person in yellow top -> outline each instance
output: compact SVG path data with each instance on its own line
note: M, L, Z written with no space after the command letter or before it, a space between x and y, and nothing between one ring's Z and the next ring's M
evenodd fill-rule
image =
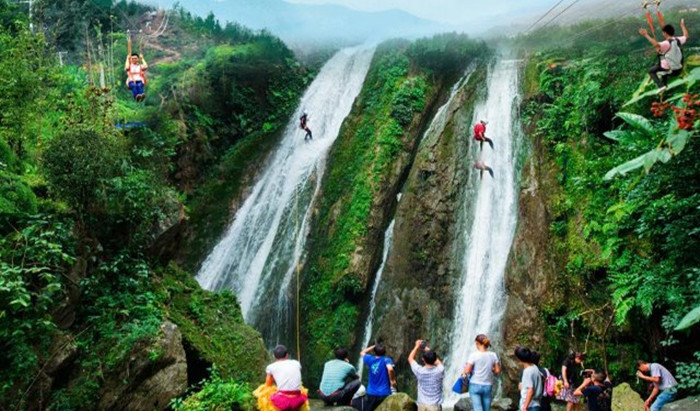
M145 98L145 91L144 89L147 82L145 73L148 68L148 64L141 53L132 53L132 44L130 36L128 36L127 47L127 56L125 64L125 69L127 76L126 85L132 92L134 99L139 102Z

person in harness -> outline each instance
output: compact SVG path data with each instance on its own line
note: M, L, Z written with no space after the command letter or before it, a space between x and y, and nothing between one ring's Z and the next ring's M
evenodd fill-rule
M478 170L480 170L480 178L483 179L484 171L488 172L491 176L492 178L494 177L494 173L492 168L485 164L482 160L479 160L474 163L474 168Z
M128 36L127 45L127 56L125 64L125 69L127 76L126 85L132 92L133 97L137 102L141 102L145 97L145 92L144 88L147 83L145 71L148 69L148 65L141 53L132 53L132 44L130 36Z
M299 128L305 131L306 133L304 140L307 141L312 139L312 134L311 130L308 126L308 116L306 112L304 112L300 118L300 123Z
M659 62L649 69L649 75L660 91L665 91L668 78L675 77L681 74L683 67L683 52L682 47L689 39L689 35L683 18L680 23L682 31L682 37L675 37L675 28L669 24L664 26L662 30L665 40L661 42L657 42L653 37L651 37L646 29L640 29L639 34L645 37L654 47L659 55Z
M483 151L483 143L488 142L492 149L494 148L493 141L485 136L486 126L488 122L482 119L474 128L474 134L473 138L480 142L480 147Z

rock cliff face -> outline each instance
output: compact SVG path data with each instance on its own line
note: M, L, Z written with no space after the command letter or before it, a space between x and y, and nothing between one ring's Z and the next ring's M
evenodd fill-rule
M447 109L446 122L442 131L426 137L420 147L404 188L403 196L397 208L392 251L385 267L382 282L376 296L375 328L372 334L374 340L382 340L399 365L398 377L400 389L413 391L415 383L407 367L403 366L415 340L428 337L433 348L437 350L447 346L448 331L451 326L452 306L455 275L452 269L451 256L457 199L466 181L465 175L468 165L464 160L467 149L465 138L471 125L475 103L483 90L486 73L486 65L480 65L467 82L457 93Z
M551 244L549 230L551 219L546 199L551 196L556 188L556 177L550 163L546 162L541 140L533 137L530 156L523 170L522 188L519 200L519 208L518 224L506 271L506 287L508 299L504 320L503 351L501 358L506 376L504 387L506 394L517 398L517 383L521 366L512 354L517 345L523 345L539 350L544 346L544 327L540 310L553 295L552 285L556 282L556 274L558 270L555 253ZM554 359L545 359L549 362Z
M305 381L312 386L318 383L324 361L328 359L336 345L357 346L361 340L367 302L374 274L381 261L383 235L396 207L396 198L413 162L418 144L432 116L452 84L445 76L435 76L413 64L406 54L407 44L385 44L377 50L364 86L330 153L319 201L314 212L309 244L309 256L303 279L301 306L305 316L302 326L302 352L313 353L302 357L305 365Z
M184 393L187 386L187 366L185 354L182 344L182 335L177 326L169 322L165 322L161 327L161 336L149 346L137 345L133 350L126 363L116 371L114 375L107 375L101 391L101 399L96 409L100 411L133 411L162 410L166 409L171 399Z

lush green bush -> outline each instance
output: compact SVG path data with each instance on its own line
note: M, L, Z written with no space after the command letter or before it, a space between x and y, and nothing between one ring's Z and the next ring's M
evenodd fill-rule
M174 411L251 411L255 409L254 398L250 389L247 384L241 383L231 379L223 379L213 366L211 378L203 382L201 390L184 399L176 399L171 402L171 406Z
M15 229L0 238L0 342L4 348L0 352L0 361L3 365L3 371L0 375L0 399L10 390L29 382L39 365L39 353L47 349L56 327L52 317L52 311L59 303L67 272L75 261L71 222L54 220L49 217L41 217L23 221L15 221Z
M0 171L0 216L8 215L33 214L37 213L37 199L30 187L16 175L6 172Z
M620 41L590 43L588 49L566 48L536 56L530 64L530 79L535 66L539 75L538 89L529 84L531 100L524 104L525 123L543 143L549 167L554 168L556 184L547 201L553 218L551 229L558 258L565 262L565 274L559 276L552 294L553 300L545 304L543 313L547 319L547 334L552 357L562 356L572 346L578 347L586 341L595 361L603 362L606 356L617 380L630 379L635 355L679 363L679 371L690 376L696 372L697 361L692 358L693 348L686 349L679 343L693 331L673 332L678 320L700 302L700 282L696 269L700 265L696 227L700 226L700 212L697 207L700 188L700 169L696 160L698 154L697 129L686 130L683 141L677 137L679 123L673 110L663 110L647 98L624 108L629 113L616 115L646 75L643 54L614 52ZM664 155L640 164L646 170L632 173L630 165L616 167L651 150ZM680 109L686 108L679 98L685 93L697 93L697 83L681 87L682 95L669 100ZM605 177L612 169L629 174L606 182ZM657 159L668 163L650 168Z

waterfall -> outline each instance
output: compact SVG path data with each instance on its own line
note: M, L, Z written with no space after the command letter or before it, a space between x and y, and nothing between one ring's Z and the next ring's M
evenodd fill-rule
M367 320L366 320L362 342L362 349L366 348L369 344L371 339L374 322L375 299L382 277L386 263L390 254L393 237L393 232L395 224L395 219L393 219L384 234L384 239L382 261L375 275L371 294ZM472 66L465 71L462 78L452 87L450 95L447 101L438 110L432 120L430 125L422 137L421 141L433 135L441 134L444 130L448 116L448 110L452 104L457 93L461 88L469 79L476 66ZM358 375L363 376L363 365L362 358L359 358L357 364ZM397 194L397 202L400 202L402 193Z
M197 279L203 288L216 291L231 290L237 295L245 321L260 330L269 345L292 340L294 317L293 313L295 290L290 285L302 257L313 200L320 187L325 159L363 85L374 52L374 48L356 47L340 51L326 63L304 95L297 110L287 125L282 141L250 194L238 210L224 235L205 260L198 273ZM313 132L313 139L305 144L303 131L298 128L298 119L304 111L309 115L308 123Z
M446 406L453 404L459 398L449 390L462 371L469 354L475 350L474 339L480 333L487 334L498 347L501 337L501 323L506 304L504 285L504 274L516 227L519 174L518 160L522 137L518 117L519 89L519 62L511 60L498 60L489 72L487 101L476 107L472 125L483 118L489 121L486 135L494 141L494 151L485 143L482 152L474 140L470 139L473 158L469 158L469 183L460 206L458 226L460 238L456 238L455 259L461 278L456 299L450 351L446 359L447 368L445 386ZM481 179L479 171L472 168L472 163L478 158L493 168L495 179L485 173Z
M384 239L382 261L376 273L370 299L369 312L365 326L362 343L362 349L366 348L369 344L371 337L374 320L375 298L381 279L391 248L393 237L393 232L395 224L395 219L392 220L384 234ZM357 367L358 373L361 379L363 375L363 365L362 358L359 357Z

